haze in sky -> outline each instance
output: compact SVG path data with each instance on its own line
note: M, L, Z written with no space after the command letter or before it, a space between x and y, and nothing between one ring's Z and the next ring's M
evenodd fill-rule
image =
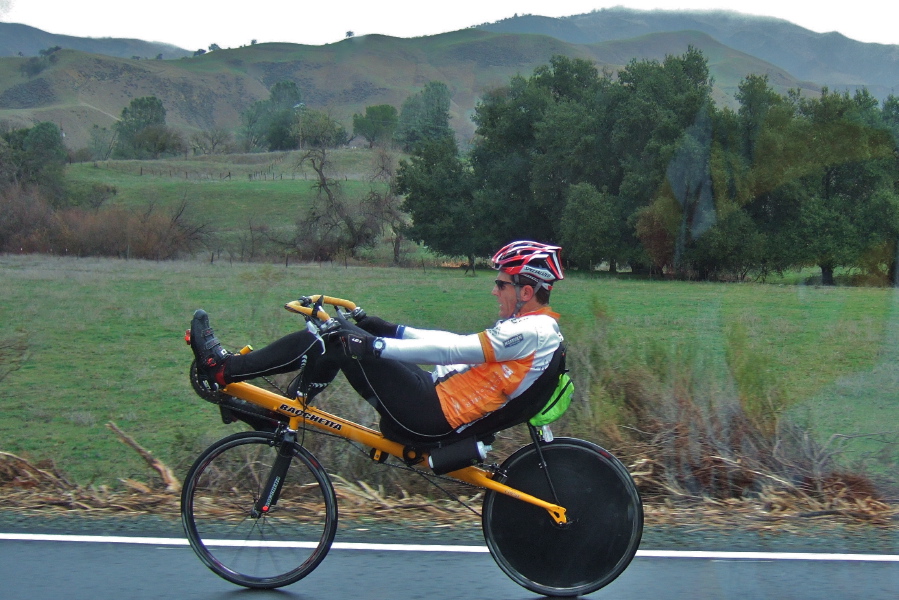
M859 41L899 45L899 2L892 0L817 1L775 0L614 0L456 0L435 3L418 0L336 0L329 2L302 2L295 0L257 0L250 2L195 0L156 0L144 3L124 3L119 0L0 0L0 21L26 24L52 33L86 37L117 37L169 43L187 49L205 49L213 42L223 48L236 47L256 42L286 42L319 45L341 41L350 30L356 35L381 34L399 37L425 36L453 31L518 15L529 14L553 17L570 16L619 5L642 10L728 10L749 14L781 18L816 32L836 31Z

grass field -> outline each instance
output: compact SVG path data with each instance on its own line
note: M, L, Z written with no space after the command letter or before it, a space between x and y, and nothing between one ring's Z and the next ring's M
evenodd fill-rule
M274 265L191 262L153 262L0 255L0 339L20 339L27 345L20 367L3 381L0 396L0 449L38 460L52 460L79 483L114 484L120 476L147 480L148 469L133 451L120 444L104 424L113 421L182 474L199 449L232 428L220 425L215 408L192 395L185 373L192 357L182 338L194 308L206 308L221 339L235 348L247 343L259 347L296 327L299 319L281 308L285 302L303 294L324 293L353 299L368 311L399 322L463 332L481 330L497 318L489 272L467 277L458 269L406 269L319 265ZM793 416L812 426L822 440L834 433L851 435L899 430L899 405L894 396L899 374L899 313L894 289L633 281L623 278L579 277L575 272L554 291L553 308L563 314L562 326L574 353L602 335L608 354L594 358L610 369L652 363L674 372L685 370L719 383L720 394L743 393L754 385L785 399ZM736 354L749 369L731 368ZM858 443L849 449L869 451L877 448Z
M300 152L284 152L246 155L206 156L187 159L149 161L110 161L69 165L66 175L68 180L76 184L101 184L114 187L116 191L110 202L140 209L151 201L164 210L187 202L187 216L195 221L208 224L218 231L237 230L251 224L265 224L274 228L293 228L299 217L305 214L318 194L313 185L317 177L308 165L299 165ZM373 171L374 154L367 150L344 150L333 153L334 163L331 173L349 197L363 197L371 187L367 180Z

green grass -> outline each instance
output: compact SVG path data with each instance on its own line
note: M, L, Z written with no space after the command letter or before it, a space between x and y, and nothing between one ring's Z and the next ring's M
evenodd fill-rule
M240 155L152 161L112 161L69 165L66 178L76 184L101 184L116 187L116 193L109 201L140 210L151 201L161 208L171 208L187 202L187 215L194 220L208 224L217 230L240 230L251 224L264 224L274 228L292 228L319 194L314 187L315 175L306 165L298 166L299 152ZM366 150L346 150L334 153L333 177L339 180L345 194L353 199L363 197L371 187L365 176L372 170L373 153Z
M204 444L232 429L219 424L215 409L192 395L185 374L191 355L182 338L194 308L205 307L220 338L235 348L248 342L258 347L294 329L300 322L280 306L301 294L323 293L351 298L373 313L400 322L464 332L481 330L497 318L489 272L467 277L459 270L344 267L333 264L285 266L191 262L150 262L7 255L0 257L0 338L20 336L28 346L22 367L3 382L0 448L38 460L52 459L78 482L114 483L121 476L147 480L149 471L133 451L120 444L104 424L112 420L181 473ZM899 331L894 289L885 289L636 281L572 274L554 292L553 307L563 315L562 328L573 347L588 346L600 320L617 355L649 360L654 356L687 358L692 364L669 364L672 370L691 368L710 377L728 379L726 352L740 339L741 351L759 358L756 379L779 390L797 415L812 423L819 435L869 433L898 428L899 406L893 395L899 375L896 335ZM754 384L743 374L735 387Z

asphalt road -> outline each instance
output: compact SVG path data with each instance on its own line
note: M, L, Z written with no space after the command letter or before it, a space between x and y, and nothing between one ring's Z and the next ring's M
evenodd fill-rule
M5 600L201 599L206 600L251 599L354 600L515 600L538 597L507 579L480 545L460 545L465 551L424 552L376 548L341 549L338 543L317 570L302 581L277 591L247 591L222 580L205 567L181 541L150 544L6 539L0 541L0 596ZM899 595L899 558L882 557L878 560L818 560L784 559L785 554L771 553L749 558L736 558L732 555L715 555L703 558L685 558L683 553L665 557L649 556L653 550L644 548L628 569L613 583L588 597L597 599L722 600L740 599L838 600L842 599L895 600Z

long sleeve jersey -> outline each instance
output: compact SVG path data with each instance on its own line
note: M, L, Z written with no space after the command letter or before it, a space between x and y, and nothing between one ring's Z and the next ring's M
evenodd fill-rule
M547 306L536 311L508 319L498 321L493 327L477 334L463 335L442 331L402 328L400 339L386 338L381 357L411 363L437 365L432 375L445 417L454 428L459 429L493 412L528 389L547 367L563 340L557 321L559 316Z

